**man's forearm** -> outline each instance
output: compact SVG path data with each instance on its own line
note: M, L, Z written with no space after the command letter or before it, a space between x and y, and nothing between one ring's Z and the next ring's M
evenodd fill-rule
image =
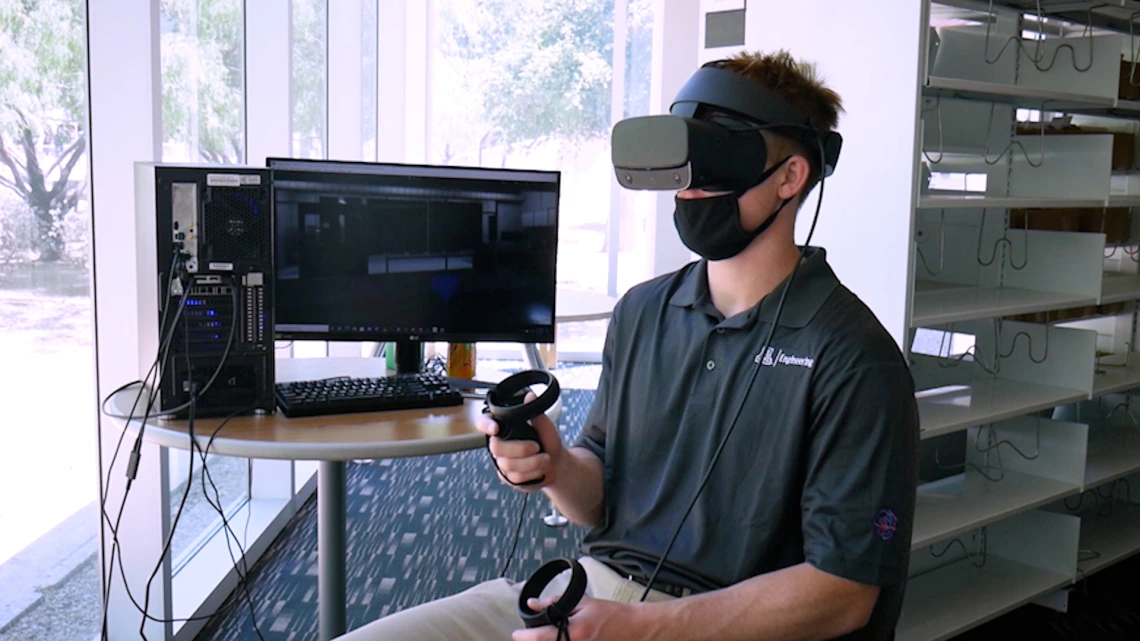
M640 611L647 634L643 637L661 640L680 640L713 639L720 641L821 641L838 637L864 627L878 598L879 588L849 581L823 572L807 564L802 564L759 576L724 589L667 602L644 604Z
M573 522L580 525L592 526L600 522L602 514L603 496L603 467L601 462L594 454L583 448L574 447L565 449L563 460L554 483L543 490L560 512Z

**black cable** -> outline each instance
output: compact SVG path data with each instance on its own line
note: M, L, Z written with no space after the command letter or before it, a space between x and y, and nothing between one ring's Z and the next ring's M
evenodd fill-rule
M222 520L223 528L227 549L239 584L233 593L245 595L245 600L250 612L251 621L258 638L265 641L257 622L255 609L252 602L251 592L248 579L249 567L246 558L246 551L230 525L221 503L220 493L209 472L207 463L208 451L214 439L227 422L237 414L256 409L256 405L248 409L239 410L224 421L213 431L204 450L197 445L197 441L191 433L192 455L195 448L200 452L202 463L202 480L203 494L208 502L217 512ZM232 535L238 547L241 559L240 568L238 560L234 555L228 539ZM246 527L248 533L248 526L252 513L252 507L247 498L247 510ZM215 499L211 500L206 489L207 481L214 491ZM248 487L253 488L251 479Z
M112 576L105 575L101 632L104 639L108 636L107 619L115 555L119 545L117 533L138 463L141 439L137 439L133 449L131 462L128 466L127 481L118 515L113 525L106 509L106 503L111 482L111 474L131 421L134 421L134 413L143 394L147 390L146 382L157 374L159 364L168 353L173 334L171 331L162 341L155 359L143 380L134 382L121 386L106 397L101 405L101 409L105 411L106 402L116 394L136 383L140 384L139 392L126 419L127 423L119 436L100 494L100 510L101 518L110 529L112 542L109 566ZM171 283L175 282L175 272L181 270L180 254L176 252L172 262L169 277ZM165 326L166 318L170 309L170 297L167 295L159 321L160 332ZM184 287L184 291L175 315L172 325L177 323L189 294L189 289ZM155 400L155 389L152 385L143 419L144 425ZM124 580L124 584L130 596L129 588ZM120 570L122 562L120 557Z
M507 571L510 565L518 543L530 493L523 493L522 505L519 509L519 516L517 522L512 544L503 567L499 575L499 579L505 577Z
M139 629L140 637L146 641L145 628L147 621L146 615L149 611L150 596L153 582L162 567L164 559L168 557L175 533L193 484L194 462L192 446L188 458L188 473L187 482L177 511L172 518L163 547L152 571L145 585L142 618ZM189 319L183 315L182 320L183 326L184 352L187 368L187 388L190 392L189 425L191 444L193 443L193 424L195 412L197 395L193 385L193 366L190 354L190 328ZM166 500L165 495L162 500Z
M191 394L200 397L204 396L221 372L232 348L236 332L238 321L239 308L238 291L240 282L235 274L232 278L231 287L233 306L230 331L226 346L213 373L202 388L196 392L193 389L193 384L191 381ZM163 414L174 414L189 408L190 401L179 406L163 410Z
M252 622L259 639L265 640L257 624L255 609L253 605L247 579L249 569L245 555L245 549L230 525L221 502L220 493L209 472L207 461L209 447L226 422L218 426L212 434L205 450L198 447L193 428L192 418L188 425L190 440L190 453L192 459L195 448L199 450L202 462L202 482L203 496L219 515L222 521L226 547L239 583L239 590L245 594ZM238 289L238 281L235 275L232 290L232 306L230 339L223 353L221 362L206 387L214 380L228 356L236 329L240 304ZM229 540L231 534L238 546L241 558L241 568L234 555ZM214 490L215 499L211 500L206 488L207 481ZM252 515L251 508L247 501L247 510L246 529ZM252 481L250 476L248 482L251 491ZM248 463L252 469L252 462Z
M135 608L149 620L162 623L179 623L209 620L238 603L234 598L236 591L227 596L222 605L211 614L182 618L159 618L144 612L143 607L132 594L128 585L124 567L121 560L121 554L118 566L123 583L126 588L126 593ZM256 407L252 407L239 410L226 417L214 431L214 436L233 418ZM114 561L112 556L112 566Z
M648 596L654 583L681 531L684 523L691 512L708 481L722 452L737 424L745 403L754 384L758 373L764 365L761 358L752 370L748 384L729 426L717 447L699 486L683 515L649 579L639 600L644 601ZM822 140L817 140L820 157L820 165L821 177L816 208L808 234L794 267L782 291L766 337L758 354L762 355L767 352L776 329L787 297L799 268L804 259L817 225L824 194L826 156ZM772 215L776 217L787 204L786 200Z
M126 577L120 553L119 564L120 575L123 581L124 589L129 599L134 606L143 616L143 625L140 629L140 634L146 639L143 629L147 620L164 623L183 622L207 620L212 618L238 601L232 600L232 595L228 597L219 608L209 615L184 618L160 618L149 614L149 595L151 583L169 548L177 521L183 509L191 482L187 482L187 492L185 492L177 514L174 519L162 554L155 571L148 580L144 601L145 605L140 605L130 589ZM165 338L158 357L147 374L146 378L142 381L137 381L124 385L110 394L103 402L104 408L107 401L116 394L132 385L141 383L140 392L136 401L136 405L143 392L148 389L146 383L155 374L160 362L165 362L173 337L174 331L190 293L193 281L184 286L184 292L177 312L170 325L170 329ZM109 525L112 535L112 547L109 565L113 570L116 551L119 546L117 535L129 490L134 479L134 475L128 472L127 488L124 493L118 516L114 525ZM234 312L232 316L230 336L221 362L211 378L210 383L216 378L231 348L236 329L238 305L237 298L237 290L238 282L235 275L233 283ZM137 470L137 453L142 440L142 432L158 394L159 385L151 385L147 408L142 418L143 423L137 436L132 468L130 472ZM103 639L107 639L107 612L109 599L110 585L109 580L106 585L107 588L104 595L103 620L102 629ZM206 386L196 392L191 385L191 401L182 407L189 407L193 412L193 406L196 406L196 398L204 393ZM255 408L242 408L223 420L215 431L214 436L231 419L237 415ZM105 506L106 495L101 496L101 504L104 520L109 521L109 517L106 513ZM129 424L133 419L134 406L130 414L125 417L107 413L115 418L126 418ZM190 474L192 480L193 449L191 449ZM109 476L110 469L113 469L114 456L108 470L108 486L110 481ZM119 446L121 445L126 429L120 435ZM165 323L160 317L160 328ZM117 447L115 453L116 457L120 447ZM235 561L235 569L241 577L241 573L237 570ZM192 439L191 448L196 444ZM164 317L168 307L164 309L163 315ZM230 551L231 560L233 558L232 551ZM223 523L225 523L225 518L223 514ZM169 305L169 297L166 304ZM206 502L210 502L208 496ZM257 628L255 620L255 629Z

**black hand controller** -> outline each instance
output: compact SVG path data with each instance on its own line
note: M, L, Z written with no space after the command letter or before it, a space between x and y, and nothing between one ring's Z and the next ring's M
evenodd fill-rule
M491 416L499 427L497 437L504 440L531 440L538 444L540 452L545 451L538 434L529 421L550 409L560 396L560 387L556 378L549 372L538 370L527 370L508 377L486 393L484 412ZM545 384L547 389L533 401L526 404L525 399L530 385ZM540 478L515 485L530 485L541 483L544 479Z
M571 614L586 592L587 578L585 570L576 560L567 558L558 558L547 563L540 567L523 586L518 599L518 609L520 617L528 629L548 625L554 625L564 632ZM570 581L565 591L558 601L538 611L532 609L526 604L529 598L539 598L543 590L551 581L565 570L571 570Z

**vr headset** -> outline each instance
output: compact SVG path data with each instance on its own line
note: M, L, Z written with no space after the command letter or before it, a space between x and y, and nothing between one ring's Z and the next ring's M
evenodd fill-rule
M757 184L767 160L767 148L759 130L767 129L794 138L819 155L811 161L827 177L834 171L842 143L839 133L820 128L776 93L745 77L721 66L721 60L706 64L696 71L678 93L667 115L645 116L621 120L614 126L611 136L612 161L619 185L632 190L676 190L701 188L711 191L731 191L742 193Z

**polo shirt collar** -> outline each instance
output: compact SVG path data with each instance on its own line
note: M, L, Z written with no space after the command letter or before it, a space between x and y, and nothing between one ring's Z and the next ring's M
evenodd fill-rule
M839 281L827 262L825 248L809 246L805 253L805 258L796 272L792 290L787 297L780 315L779 324L786 327L798 328L806 326L838 285ZM769 319L774 315L780 296L787 284L787 279L756 306L725 321L712 303L708 288L707 271L707 261L703 259L690 265L669 301L672 306L699 309L724 321L723 326L741 328L751 325L758 316Z

